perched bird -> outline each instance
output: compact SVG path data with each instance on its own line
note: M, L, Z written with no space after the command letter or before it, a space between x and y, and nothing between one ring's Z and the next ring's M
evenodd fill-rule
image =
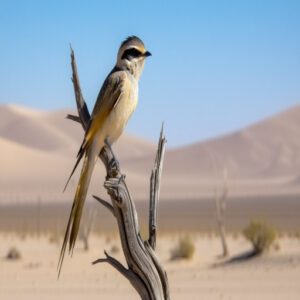
M60 273L67 245L69 243L69 254L73 251L79 229L82 212L90 181L93 170L99 153L106 144L109 146L121 135L128 120L135 109L138 101L138 82L144 67L145 59L152 54L146 50L143 41L135 36L131 36L123 41L118 51L117 60L116 64L105 80L101 88L94 107L89 125L78 153L76 163L67 182L66 186L82 158L84 158L81 172L67 226L58 264L58 275Z

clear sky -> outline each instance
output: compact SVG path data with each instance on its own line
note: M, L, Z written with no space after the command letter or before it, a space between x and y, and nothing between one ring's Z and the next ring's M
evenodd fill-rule
M156 141L161 122L165 121L167 137L171 146L194 142L238 129L296 104L300 103L300 1L283 0L219 1L142 1L99 1L28 1L0 0L0 103L16 103L41 109L55 109L75 106L70 76L69 47L70 42L75 51L83 91L88 104L92 108L103 80L114 64L119 43L129 35L135 34L142 38L153 56L148 59L140 84L140 99L138 108L128 126L130 132Z

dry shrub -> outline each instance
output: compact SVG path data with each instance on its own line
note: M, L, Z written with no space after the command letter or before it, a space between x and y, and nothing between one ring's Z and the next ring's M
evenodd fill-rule
M60 244L60 237L58 233L51 233L48 240L50 244Z
M279 252L281 248L279 243L277 242L275 243L274 243L273 247L274 251L278 252L278 250Z
M282 230L277 232L277 236L280 240L281 239L285 237L285 234Z
M111 236L110 237L109 235L105 237L105 243L107 244L111 243L112 239Z
M21 258L21 254L19 250L15 247L11 247L8 252L6 256L6 259L9 260L19 260Z
M299 230L295 232L294 236L296 239L300 239L300 230Z
M190 237L186 236L179 240L178 244L171 252L171 260L180 259L192 259L193 256L195 252L195 246L193 241Z
M19 237L22 241L25 241L27 237L26 233L21 233L20 232Z
M269 249L271 245L272 245L276 238L276 231L272 226L268 225L265 221L253 220L243 232L245 238L251 242L254 250L256 254L261 254Z
M110 252L113 254L117 254L116 253L120 252L120 250L118 246L116 245L112 245Z
M239 233L237 232L233 232L232 235L232 239L234 240L238 240L239 238Z

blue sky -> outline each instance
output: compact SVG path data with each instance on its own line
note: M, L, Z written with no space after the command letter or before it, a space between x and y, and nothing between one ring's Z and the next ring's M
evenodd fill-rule
M16 103L36 108L51 109L74 107L74 97L70 79L69 42L73 46L76 55L82 87L88 106L92 108L103 80L114 64L117 50L121 41L127 36L134 34L142 38L153 55L147 62L140 84L140 99L138 108L128 126L128 131L153 140L157 138L161 122L165 121L169 145L174 146L198 141L241 128L289 107L298 104L300 99L300 1L173 1L34 1L0 0L0 103Z

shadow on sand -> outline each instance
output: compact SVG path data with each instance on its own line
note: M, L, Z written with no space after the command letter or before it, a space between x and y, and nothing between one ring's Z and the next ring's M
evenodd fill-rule
M212 266L213 268L227 266L227 265L231 265L239 263L248 262L248 261L258 257L260 256L253 250L249 250L251 251L247 251L240 254L227 259L217 263L214 263Z

